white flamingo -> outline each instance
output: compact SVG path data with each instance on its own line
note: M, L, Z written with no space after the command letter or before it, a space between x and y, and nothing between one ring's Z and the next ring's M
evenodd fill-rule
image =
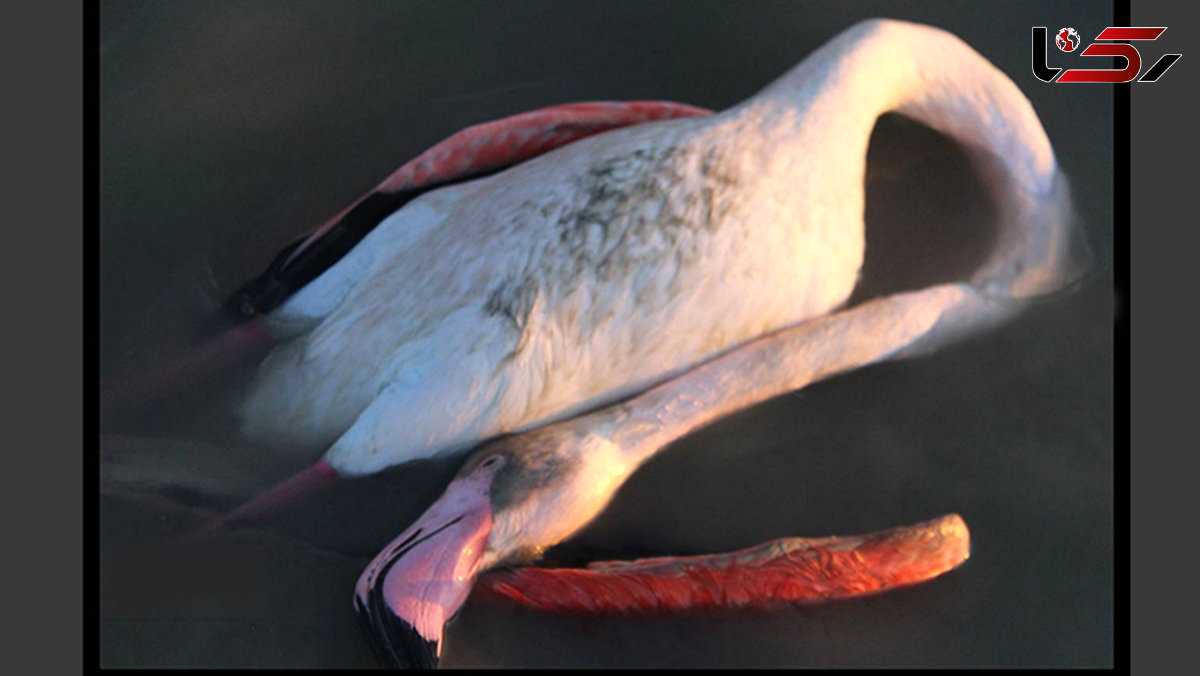
M589 104L550 109L469 130L430 151L280 257L283 267L347 247L336 242L358 218L376 225L351 251L244 332L281 341L261 366L243 410L249 437L326 449L320 461L293 481L233 514L247 515L337 476L362 476L405 461L454 452L501 434L518 433L478 449L438 501L370 564L356 588L356 604L384 658L400 664L435 664L443 624L461 605L480 571L528 561L589 523L642 462L672 440L733 410L863 364L922 352L1013 315L1030 298L1060 290L1078 273L1069 190L1030 102L1007 77L954 36L932 27L876 19L854 25L748 101L715 115L673 104ZM878 116L898 111L966 145L993 193L1001 235L989 259L969 279L845 308L864 259L863 186L867 145ZM789 586L806 576L824 591L781 592L777 586L747 583L733 604L774 599L831 598L921 581L951 568L966 558L966 528L956 516L875 537L777 543L730 556L603 565L560 602L576 605L599 585L628 592L630 574L687 607L698 603L685 570L743 564L786 574ZM798 550L827 556L853 551L858 561L841 572L798 570L793 559ZM533 598L518 571L487 589ZM496 172L413 195L444 180ZM267 289L279 301L290 289Z

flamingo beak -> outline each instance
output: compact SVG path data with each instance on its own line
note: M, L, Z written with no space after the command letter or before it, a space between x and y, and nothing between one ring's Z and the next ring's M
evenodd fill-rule
M411 526L377 555L359 578L355 593L355 609L373 647L381 661L400 668L435 668L439 659L444 624L455 615L466 599L476 578L492 524L492 514L489 493L493 472L473 472L452 481L442 496Z

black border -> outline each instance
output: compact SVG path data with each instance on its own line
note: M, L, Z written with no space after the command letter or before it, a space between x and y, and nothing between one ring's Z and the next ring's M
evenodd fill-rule
M1129 611L1131 556L1129 516L1131 511L1129 478L1131 474L1130 429L1130 296L1131 149L1131 88L1135 83L1123 83L1114 86L1114 164L1113 168L1114 248L1114 283L1117 300L1114 327L1114 473L1114 541L1115 547L1114 578L1117 589L1114 595L1114 665L1128 670L1131 666ZM1117 0L1114 5L1114 26L1132 26L1130 2ZM1126 475L1123 481L1120 476L1122 469Z

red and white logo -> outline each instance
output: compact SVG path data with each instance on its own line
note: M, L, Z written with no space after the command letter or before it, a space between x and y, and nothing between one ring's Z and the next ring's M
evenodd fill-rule
M1078 56L1121 57L1125 62L1124 68L1078 69L1051 68L1047 64L1047 29L1043 26L1035 26L1032 30L1032 66L1034 75L1044 82L1069 83L1127 83L1136 80L1140 82L1155 82L1180 58L1181 54L1164 54L1139 78L1141 71L1141 54L1131 42L1157 40L1167 27L1108 27L1099 33L1092 44L1078 52ZM1074 28L1066 27L1059 30L1055 35L1055 43L1060 50L1067 53L1074 53L1081 44L1081 38Z

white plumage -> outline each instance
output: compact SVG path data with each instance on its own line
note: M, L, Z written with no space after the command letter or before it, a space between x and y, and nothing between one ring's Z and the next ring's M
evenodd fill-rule
M405 461L463 449L489 436L536 426L633 394L756 336L827 313L850 297L863 259L863 177L868 139L878 115L893 110L909 115L998 160L1000 200L1021 202L1053 190L1057 173L1052 150L1031 107L1012 82L957 38L937 29L890 21L869 21L849 29L755 97L716 116L651 123L592 136L492 176L425 194L385 220L348 255L271 315L273 330L291 338L264 361L243 410L246 433L256 438L330 447L325 459L342 474L365 474ZM1015 227L1022 245L1053 246L1036 240L1036 224Z

